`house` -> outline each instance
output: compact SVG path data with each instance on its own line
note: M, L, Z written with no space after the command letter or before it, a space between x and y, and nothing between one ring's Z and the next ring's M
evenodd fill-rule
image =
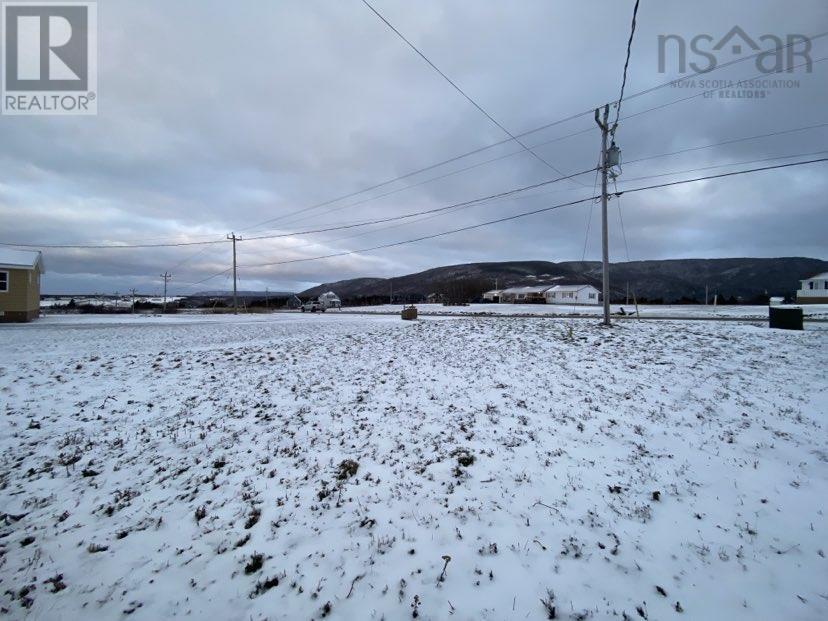
M540 286L533 286L515 287L504 289L500 291L500 303L506 303L520 304L531 303L539 303L541 304L546 302L544 294L552 285L544 285Z
M337 308L341 308L341 300L334 292L330 291L319 295L318 300L324 309Z
M44 271L42 256L39 251L26 251L1 248L0 253L0 322L26 322L39 317L41 275Z
M485 291L482 295L483 300L490 302L496 303L500 302L501 294L501 290L496 289L496 290Z
M797 292L796 302L800 304L828 304L828 272L824 272L800 281L800 288Z
M573 285L557 285L550 288L545 292L546 304L573 304L588 305L592 304L596 305L600 303L600 293L596 288L591 285L585 284L577 284Z

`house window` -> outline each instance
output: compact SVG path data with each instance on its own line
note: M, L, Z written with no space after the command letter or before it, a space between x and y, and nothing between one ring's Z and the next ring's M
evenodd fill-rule
M8 288L9 272L5 271L0 271L0 292L8 292Z
M814 288L814 281L809 281L809 289L813 290Z
M595 294L593 293L589 293L589 299L593 299L595 298Z

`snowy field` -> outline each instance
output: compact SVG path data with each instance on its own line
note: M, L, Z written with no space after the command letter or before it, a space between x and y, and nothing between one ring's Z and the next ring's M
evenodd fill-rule
M40 305L40 309L46 309L68 305L73 299L77 306L85 305L98 306L127 309L132 307L132 300L131 296L123 296L118 298L95 296L64 296L58 297L41 298ZM144 296L136 296L135 303L143 303L162 304L165 299L161 296L150 297ZM165 300L169 303L184 299L183 297L168 296Z
M675 619L814 620L828 618L828 433L828 355L823 332L788 332L732 322L623 322L609 332L588 321L458 317L405 322L394 317L327 314L240 317L50 317L26 326L0 326L0 607L8 619L409 619Z
M500 315L574 315L599 316L603 314L603 307L598 305L532 304L507 304L470 304L466 306L444 306L440 304L416 304L419 314ZM699 318L746 318L768 320L768 307L752 305L717 306L691 305L639 305L640 317ZM341 312L381 313L399 312L404 306L396 304L345 308ZM828 319L828 305L802 305L805 317L815 319ZM613 304L610 311L615 315L623 309L626 314L635 314L635 305L619 305ZM783 308L792 308L795 306L783 306Z

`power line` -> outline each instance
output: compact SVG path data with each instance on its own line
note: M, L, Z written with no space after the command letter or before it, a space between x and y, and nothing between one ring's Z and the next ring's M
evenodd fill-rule
M363 199L350 204L334 208L317 215L323 215L369 202L441 179L468 171L493 162L511 157L526 152L522 149L486 160L445 174L389 191L379 195ZM633 113L619 120L627 120L680 103L701 97L720 89L712 88L700 92ZM530 148L534 149L593 131L593 127L589 127L539 143ZM261 225L278 220L282 220L313 208L306 208L290 214L263 222L251 228L256 228ZM749 80L766 75L762 72L743 80ZM813 64L826 61L828 57L824 57L813 61ZM809 64L806 62L792 68L796 68ZM807 128L799 128L791 131L800 131ZM326 204L330 204L338 200L334 199ZM293 222L302 220L307 218L301 218ZM778 70L771 73L777 73L782 70ZM634 95L625 99L630 100ZM819 125L810 127L819 127ZM761 135L756 137L765 137Z
M384 249L408 244L484 227L562 208L594 200L599 197L593 195L588 197L492 220L481 223L406 240L384 244L364 249L334 253L322 256L302 258L242 266L248 268L263 267L281 265L325 259ZM828 161L828 157L804 161L756 168L669 182L625 190L612 194L612 196L620 196L624 194L673 186L751 173L824 162Z
M5 246L29 248L62 249L137 249L156 248L179 247L220 244L228 242L224 239L217 240L169 243L147 244L41 244L0 242L0 246Z
M551 169L561 175L566 174L524 144L519 138L514 135L503 125L498 121L470 96L454 81L440 69L421 51L395 27L378 11L366 0L361 1L403 41L448 83L491 122L538 160Z
M232 271L232 267L230 267L196 282L188 283L181 283L180 286L183 287L189 287L196 286L203 283L208 281L221 275L227 274Z
M594 205L594 202L590 204L587 222L583 252L581 261L583 262L586 255L591 224L592 213ZM596 167L596 172L594 180L592 193L595 195L597 188L598 180L600 172L600 162ZM602 158L599 154L599 160Z
M469 229L465 226L464 228L415 239L358 250L348 251L315 257L277 262L272 262L242 266L250 268L271 266L304 261L318 260L343 256L420 241ZM628 181L634 181L704 170L726 166L741 165L779 159L826 153L827 151L820 151L810 154L801 154L737 162L721 165L672 172L628 179ZM595 189L593 185L593 196L588 198L529 212L524 212L508 218L492 221L471 227L475 228L499 222L505 220L514 219L588 201L594 202L599 196L594 195ZM737 172L731 174L743 174L776 168L782 168L788 166L806 164L815 162L828 161L828 157L811 161L770 167L766 167ZM365 232L332 240L334 242L342 241L402 226L409 223L405 223L382 228L378 230ZM732 173L717 175L646 187L641 189L650 189L664 186L716 178L723 176L728 176ZM228 273L233 268L228 268L194 283L183 284L183 286L194 286ZM619 203L619 218L623 218L620 212L620 196L626 191L638 191L638 189L624 190L618 191L616 185L616 192L611 196L615 196ZM446 213L438 213L421 219L425 220L444 215ZM625 232L625 246L629 254ZM585 260L586 246L581 260Z
M666 153L662 153L626 161L623 163L626 165L663 157L665 157L721 146L747 141L815 129L828 127L828 122L767 133L737 138L699 146L686 148Z
M452 212L446 211L431 214L410 222L405 222L360 233L321 242L312 242L290 247L291 250L323 244L328 244L373 234L384 231L423 222L430 219L456 213L463 209L493 203L508 197L488 199L477 203L459 206ZM626 181L637 181L655 178L732 166L744 165L790 158L812 156L828 153L828 149L809 153L803 153L742 161L718 165L674 171L652 175L642 176L631 178ZM531 194L515 199L520 200L548 195L550 191L537 194ZM597 170L596 172L596 182L593 186L593 195L597 182ZM585 258L586 246L583 253L582 260ZM585 243L588 238L588 231Z
M827 157L810 160L776 165L723 173L695 178L686 180L682 180L623 190L612 195L616 196L620 196L624 194L662 188L705 180L709 180L735 176L743 174L786 168L828 161Z
M240 230L246 231L335 203L411 177L502 145L512 142L513 138L507 138L466 152L392 178L331 199L262 221ZM664 82L624 97L624 102L646 95L664 88L674 86L702 75L706 75L733 65L750 60L771 52L779 52L800 42L792 41L788 43L763 50L720 64L708 71L698 71L685 76ZM528 130L515 135L515 138L522 138L579 118L592 115L594 108L591 108ZM809 36L809 40L813 41L828 36L828 31ZM556 140L533 145L530 149L536 149ZM590 128L564 137L570 137L593 130ZM684 98L672 103L678 103L690 98ZM522 150L504 157L524 152ZM647 110L649 111L659 109L661 106ZM494 158L491 162L501 158Z
M212 245L227 242L221 239L220 240L149 244L120 244L116 245L94 244L40 244L0 242L0 246L29 248L66 249L130 249L199 246ZM714 92L719 88L711 88L689 96L634 113L625 117L624 120L631 118L678 103L699 97ZM814 64L828 60L828 56L813 60L809 60L789 68L794 69L809 64ZM768 135L773 135L798 131L808 128L798 128L791 130L786 130ZM585 133L592 130L586 129L570 134L559 139ZM749 80L766 75L765 71L746 79ZM711 146L739 141L733 140L715 144ZM770 73L778 73L786 69L778 69ZM571 177L584 173L574 173ZM826 124L819 124L812 127L818 127ZM259 238L267 238L270 236L263 236ZM760 135L756 137L765 137L765 135ZM279 237L285 235L275 235Z
M447 210L507 196L576 177L590 172L595 169L591 168L586 170L525 186L511 189L505 191L450 205L396 216L341 225L294 232L247 237L243 240L239 237L235 237L237 241L249 241L290 237L355 228L375 224L379 224ZM225 243L232 240L232 236L222 240L165 244L136 245L62 244L21 244L0 242L0 246L30 247L60 249L124 249L174 247ZM186 258L176 265L180 265L200 254L196 253L190 257Z
M290 237L355 228L410 218L453 209L533 189L572 177L582 175L595 169L590 169L570 175L512 189L502 192L442 207L374 220L363 220L348 224L294 232L248 237L246 241ZM164 244L139 244L135 245L125 244L112 245L98 244L30 244L6 242L0 242L0 246L58 249L134 249L191 246L196 245L206 247L176 264L173 269L187 262L209 249L210 245L226 243L226 239L218 240ZM827 127L827 122L736 138L682 149L674 151L650 155L626 161L625 165L737 143ZM655 176L716 168L718 166L711 166ZM780 158L774 157L761 160L753 160L739 163L750 163L760 161L767 161ZM650 175L631 179L636 180L654 177ZM707 91L691 96L696 97Z
M613 177L613 184L615 191L616 200L620 225L625 248L627 262L630 262L630 257L629 246L625 230L621 206L621 196L619 193L617 185L617 181L615 177Z
M419 211L401 215L349 224L288 233L284 233L251 237L247 237L245 241L290 237L355 228L375 224L379 224L453 209L458 207L469 206L486 201L511 195L544 186L592 172L594 168L589 169L575 173L525 186L514 188L509 190L446 206Z
M635 3L633 11L630 33L627 45L625 62L623 70L623 74L619 98L616 104L616 118L611 130L613 138L618 124L620 114L621 104L624 98L624 92L626 84L628 68L631 54L631 48L635 32L637 14L639 7L639 0L635 0Z
M248 237L247 240L273 239L355 228L410 218L460 207L533 189L592 171L592 168L584 171L534 184L517 188L467 201L429 210L414 212L398 216L375 220L359 221L344 225L294 232ZM43 244L0 242L0 246L55 249L134 249L193 246L208 246L227 242L226 238L211 241L149 244ZM731 139L628 160L625 165L711 148L827 127L828 122L815 124ZM206 247L176 264L173 268L182 265L210 248ZM780 158L767 158L763 160L750 160L750 162L765 161ZM697 97L709 91L703 91L690 97ZM717 167L713 166L694 170L702 170ZM828 60L827 56L814 62ZM640 180L653 176L633 178ZM468 168L478 167L479 163Z

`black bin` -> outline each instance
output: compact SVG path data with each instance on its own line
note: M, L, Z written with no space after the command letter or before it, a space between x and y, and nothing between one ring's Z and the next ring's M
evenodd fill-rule
M803 310L800 308L783 308L769 307L769 327L772 328L794 330L803 330Z

